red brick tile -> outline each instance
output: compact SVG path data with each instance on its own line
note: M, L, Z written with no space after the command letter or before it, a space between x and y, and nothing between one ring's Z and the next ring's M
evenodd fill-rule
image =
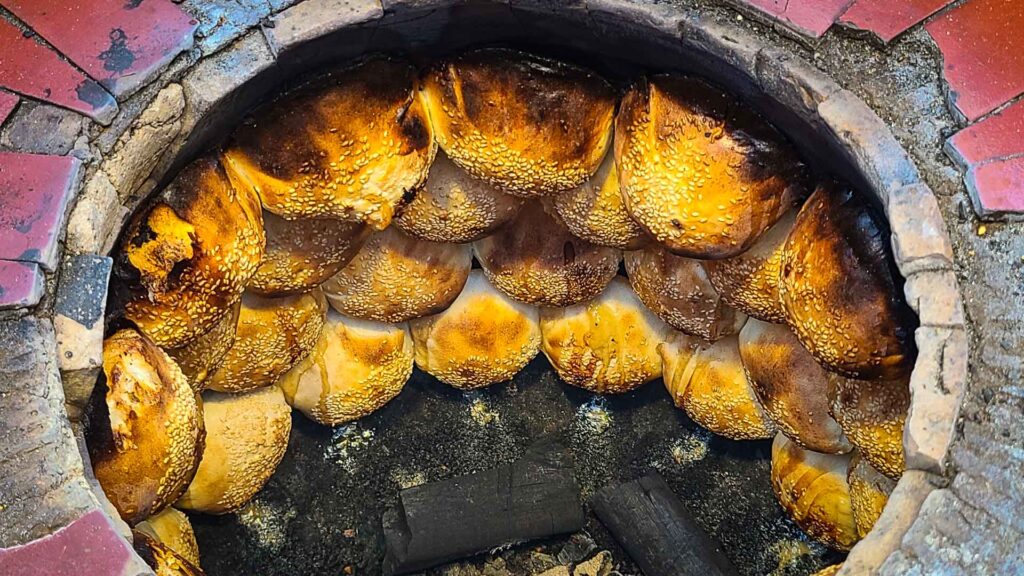
M56 53L34 39L25 36L22 30L0 17L0 74L0 87L82 113L102 123L110 123L117 111L117 106L113 97L100 85L83 74L65 61Z
M131 564L131 554L129 544L115 530L110 520L100 511L94 510L51 535L18 547L0 549L0 574L8 576L121 576Z
M72 157L0 152L0 259L40 263L49 272L56 267L58 242L65 213L81 162Z
M944 75L949 86L951 101L960 114L969 121L974 121L1024 92L1024 16L1024 3L1019 0L972 0L949 11L928 23L926 28L940 48L944 58Z
M803 35L815 38L821 37L847 8L853 0L740 0L777 19L782 23Z
M0 260L0 310L31 307L39 303L44 292L43 283L44 275L38 264L25 262L15 262ZM0 560L0 567L2 567L2 560Z
M870 31L884 42L888 42L947 5L951 4L954 0L855 0L854 4L838 19L841 24L862 30Z
M146 82L175 56L192 45L196 21L169 0L62 0L58 2L34 0L0 0L3 5L116 96L129 93Z
M959 132L947 141L946 149L950 156L964 169L979 165L989 160L1003 158L1024 153L1024 100L1021 100L1003 110L972 125Z
M965 179L977 213L984 218L996 218L1011 216L1017 219L1024 216L1024 155L1011 158L993 161L970 170Z
M0 91L0 126L15 108L19 100L18 96L12 93L4 91Z

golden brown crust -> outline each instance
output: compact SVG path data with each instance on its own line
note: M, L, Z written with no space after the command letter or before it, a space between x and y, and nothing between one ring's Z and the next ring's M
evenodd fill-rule
M780 283L783 248L796 217L796 210L790 210L746 251L736 256L721 260L708 260L702 262L712 285L727 303L752 317L768 322L785 323L786 317L781 298Z
M828 369L858 379L893 380L909 375L915 356L913 336L917 321L902 295L902 283L892 259L889 236L881 218L863 199L848 189L823 186L817 189L800 211L784 248L781 289L782 299L789 323L804 346Z
M362 249L348 265L321 285L332 307L347 316L383 322L397 323L436 313L448 307L462 290L472 265L472 252L468 245L434 243L409 237L392 227L371 236Z
M568 306L596 297L617 274L621 253L616 249L594 245L572 235L537 201L526 203L515 220L492 235L474 243L473 250L489 281L511 297L526 303L560 307Z
M231 308L229 312L208 332L194 339L183 347L167 350L168 355L177 363L189 382L194 391L199 392L204 388L205 381L221 364L234 342L241 305L240 298Z
M773 442L772 449L771 483L779 502L796 524L810 536L829 547L839 550L849 550L859 539L855 523L847 475L851 455L826 455L802 449L783 434L778 434Z
M268 296L281 296L309 291L317 287L348 264L360 249L372 230L364 224L325 218L316 219L310 218L289 221L264 211L263 219L267 242L265 255L255 274L250 280L247 289L257 294Z
M829 414L828 383L825 371L801 345L788 327L764 322L750 318L739 334L739 349L747 375L765 411L784 434L804 448L823 453L846 453L853 448L840 426Z
M658 349L663 361L663 381L676 406L684 409L691 419L716 434L736 440L771 438L777 429L761 406L744 372L736 335L725 337L712 344L681 332L672 332Z
M325 297L318 288L309 293L278 298L265 298L249 293L243 295L235 339L219 368L208 379L206 388L222 392L239 392L272 385L297 363L309 354L320 336L327 308Z
M453 243L463 243L475 241L491 233L514 218L523 204L523 199L506 194L489 184L473 177L453 163L443 152L439 152L432 165L425 183L395 217L394 223L400 230L413 237L434 242Z
M626 252L624 256L625 266L630 283L643 303L676 329L712 341L739 331L746 319L744 314L727 305L711 284L704 269L699 261L675 255L660 246L652 245L641 250Z
M222 514L236 511L249 501L267 482L284 456L288 443L292 423L291 410L278 386L270 386L239 394L225 394L209 391L203 392L204 417L207 433L206 449L194 478L175 506L182 509L213 514Z
M445 383L461 389L473 389L508 380L527 365L540 352L541 334L538 309L510 298L492 286L480 270L473 270L462 292L449 308L439 314L411 321L411 327L415 343L416 363L419 368Z
M595 392L613 394L628 392L661 376L662 368L658 347L671 331L670 327L643 306L632 291L624 278L616 277L600 295L593 300L565 308L542 308L541 313L542 350L564 382Z
M180 511L169 506L159 513L148 518L134 527L136 531L142 532L157 540L197 567L200 566L200 562L198 546L194 532L188 517Z
M204 157L190 164L146 208L132 219L118 253L114 296L125 317L162 347L176 348L209 331L229 310L238 299L263 256L265 242L259 200L251 191L233 188L216 158Z
M879 518L888 500L889 496L896 486L896 481L887 477L876 470L858 453L854 455L851 461L847 477L850 488L853 513L857 529L858 537L863 538L868 534Z
M426 74L424 90L436 140L456 165L508 193L530 197L554 194L581 185L597 169L609 145L616 98L608 84L592 72L566 64L515 51L500 49L483 49L466 53L435 65Z
M136 552L154 572L156 576L205 576L205 572L200 569L197 564L193 563L166 544L160 541L144 531L132 530L133 546Z
M898 479L906 468L903 441L904 426L911 400L909 378L896 381L861 381L846 378L836 374L828 374L829 385L828 392L831 413L851 442L872 466L889 477Z
M659 75L638 83L623 97L615 127L615 155L626 208L635 221L660 243L679 255L705 259L725 258L742 253L789 209L799 192L802 166L795 152L771 126L732 96L700 80L686 77Z
M331 216L338 219L365 223L378 230L387 226L404 195L422 185L436 149L423 99L415 87L416 71L402 61L376 58L302 86L256 112L256 117L238 128L223 155L228 172L238 184L257 191L266 209L287 219Z
M643 247L650 240L641 227L632 220L625 208L620 191L618 173L615 166L614 155L609 152L593 177L583 184L554 197L552 203L561 220L572 234L596 245L608 246L624 250L634 250Z
M126 522L134 524L160 511L179 497L191 480L203 451L204 428L196 395L175 363L149 339L134 330L121 330L104 341L103 360L105 386L98 386L89 407L86 431L87 444L95 475L108 498Z
M407 324L391 325L369 320L350 319L330 309L322 334L311 353L281 378L278 384L290 405L318 423L331 426L355 420L376 411L399 394L412 372L414 361L414 348Z
M836 576L844 564L840 563L828 566L814 573L812 576Z

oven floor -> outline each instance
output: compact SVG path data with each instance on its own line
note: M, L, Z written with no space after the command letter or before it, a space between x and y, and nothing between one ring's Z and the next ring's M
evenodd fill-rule
M401 488L478 471L517 459L531 442L549 433L562 436L574 452L577 478L585 500L603 485L631 480L654 469L662 474L701 526L720 541L741 575L803 576L842 558L807 539L777 505L769 484L770 441L736 442L709 435L674 407L659 380L629 395L601 398L562 383L541 356L509 383L470 393L458 392L417 370L401 395L380 411L353 424L332 429L315 424L296 412L288 452L267 486L239 513L222 516L192 515L204 569L210 576L261 575L379 576L383 547L380 519ZM555 558L576 560L593 542L599 550L611 550L617 573L627 576L639 573L592 515L583 534L524 545L426 573L431 576L527 576L551 566Z

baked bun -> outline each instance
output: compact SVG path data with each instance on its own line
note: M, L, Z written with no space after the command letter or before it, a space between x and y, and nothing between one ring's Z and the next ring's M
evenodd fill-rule
M839 572L839 571L843 566L842 562L841 563L828 566L814 573L812 576L836 576Z
M443 152L438 152L425 183L401 209L393 223L408 235L428 241L447 243L466 243L482 238L513 219L523 204L522 199L504 193L488 183L473 177L453 163Z
M775 129L737 100L720 89L695 78L658 75L636 84L623 98L615 126L615 155L625 204L632 218L660 243L679 255L704 259L728 258L744 252L791 207L796 196L801 193L802 165L793 149Z
M230 311L208 332L194 339L183 347L167 350L168 355L176 362L188 380L194 391L199 392L204 388L205 381L221 364L234 343L241 305L241 298L231 306Z
M538 309L510 298L492 286L480 270L473 270L459 296L448 309L438 314L411 321L411 328L415 343L416 363L419 368L446 384L463 389L478 388L510 379L533 359L540 350L541 334Z
M323 293L318 289L305 294L275 298L265 298L249 293L243 294L235 340L220 366L207 380L207 388L222 392L239 392L272 385L312 350L322 331L327 307Z
M268 212L264 212L264 226L266 234L266 253L254 276L250 279L247 290L265 296L281 296L309 291L317 287L348 264L360 249L371 232L370 228L363 224L326 218L306 218L292 221L286 220Z
M411 238L392 227L371 236L362 249L348 265L321 285L332 307L346 316L390 323L398 323L439 312L449 306L462 290L472 266L472 251L468 245L435 243Z
M238 394L225 394L209 391L203 392L204 418L207 433L206 446L202 460L191 483L176 504L178 508L212 514L222 514L238 510L252 498L270 478L285 454L291 429L291 410L278 386L270 386Z
M456 165L507 193L530 197L555 194L581 185L596 171L609 146L616 99L611 87L601 78L589 71L566 64L511 50L492 48L472 51L437 64L426 73L424 90L437 142Z
M238 185L257 190L266 209L287 219L329 217L367 224L381 230L389 224L404 195L418 188L424 181L436 149L422 96L415 87L417 73L409 64L397 60L376 58L328 75L288 93L256 112L255 116L237 129L223 155L229 173Z
M552 203L560 218L570 232L576 236L596 245L613 247L625 250L633 250L643 247L650 239L631 218L625 208L620 191L618 173L616 168L614 155L609 152L593 177L586 182L553 198Z
M712 341L739 331L746 319L745 315L726 304L711 284L704 269L699 261L675 255L664 248L655 244L641 250L626 252L624 256L625 266L630 283L642 302L675 329Z
M725 302L752 317L768 322L786 323L786 316L782 305L780 286L782 256L784 245L795 220L797 211L790 210L745 252L727 259L702 261L709 280Z
M204 431L197 396L176 364L148 338L133 330L120 330L104 341L103 358L104 386L97 386L87 410L86 441L95 476L104 492L125 522L133 525L158 512L175 501L183 492L192 478L203 450Z
M331 426L351 421L368 415L380 408L399 394L412 372L414 361L414 346L407 325L391 325L375 321L348 318L330 309L321 335L311 353L280 379L279 385L290 405L318 423Z
M132 535L133 547L135 551L152 570L155 576L205 576L204 572L195 564L191 562L172 548L145 532L133 530Z
M876 470L858 453L853 455L848 472L847 478L850 488L853 513L859 538L865 537L875 525L896 485L896 481L887 477Z
M614 394L628 392L663 375L658 347L671 331L670 327L647 309L637 298L624 278L616 277L598 297L593 300L564 308L542 308L541 313L542 350L563 381L593 392Z
M813 538L831 548L844 551L849 550L859 539L853 513L850 490L847 480L850 455L827 455L803 449L780 433L775 438L772 447L771 484L781 506L801 529Z
M259 200L252 191L233 188L216 158L204 157L187 166L151 203L130 222L116 258L114 289L114 298L124 316L161 347L178 348L212 329L238 299L263 257L265 241Z
M738 340L735 335L724 337L713 344L680 332L672 332L658 349L663 361L664 383L676 406L682 408L692 420L714 433L734 440L763 439L772 438L777 428L760 404L745 374L739 351Z
M832 414L851 442L874 468L894 479L899 479L905 468L905 458L903 442L904 426L911 402L909 378L896 381L861 381L849 379L836 374L829 374L828 395Z
M540 202L530 202L524 206L515 220L492 235L473 243L474 252L489 281L495 286L513 298L526 303L560 307L568 306L593 298L599 294L617 274L621 253L616 249L594 245L572 235L553 217L548 213Z
M789 322L800 341L825 368L852 378L867 380L895 380L909 375L916 354L913 341L916 319L904 299L901 280L892 259L889 235L882 219L862 198L848 189L823 186L818 188L800 211L784 248L781 289L782 299Z
M160 542L197 567L200 565L198 544L191 524L187 516L180 511L172 507L168 507L161 512L148 518L134 527L136 531L145 533Z
M818 452L835 454L849 452L852 446L839 425L829 414L828 387L826 372L800 344L787 326L763 322L750 318L739 334L739 349L746 373L764 410L782 432L802 447Z

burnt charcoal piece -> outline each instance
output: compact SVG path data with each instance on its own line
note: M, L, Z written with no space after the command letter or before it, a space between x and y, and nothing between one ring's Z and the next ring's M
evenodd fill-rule
M409 573L503 546L549 536L579 531L585 525L578 487L573 474L573 459L567 448L555 439L545 439L536 443L516 462L487 471L403 490L398 504L386 512L383 519L386 552L383 567L384 576Z
M646 576L713 576L738 574L735 569L721 551L721 546L712 540L689 516L681 503L661 476L655 473L619 486L608 486L597 492L591 501L593 511Z

